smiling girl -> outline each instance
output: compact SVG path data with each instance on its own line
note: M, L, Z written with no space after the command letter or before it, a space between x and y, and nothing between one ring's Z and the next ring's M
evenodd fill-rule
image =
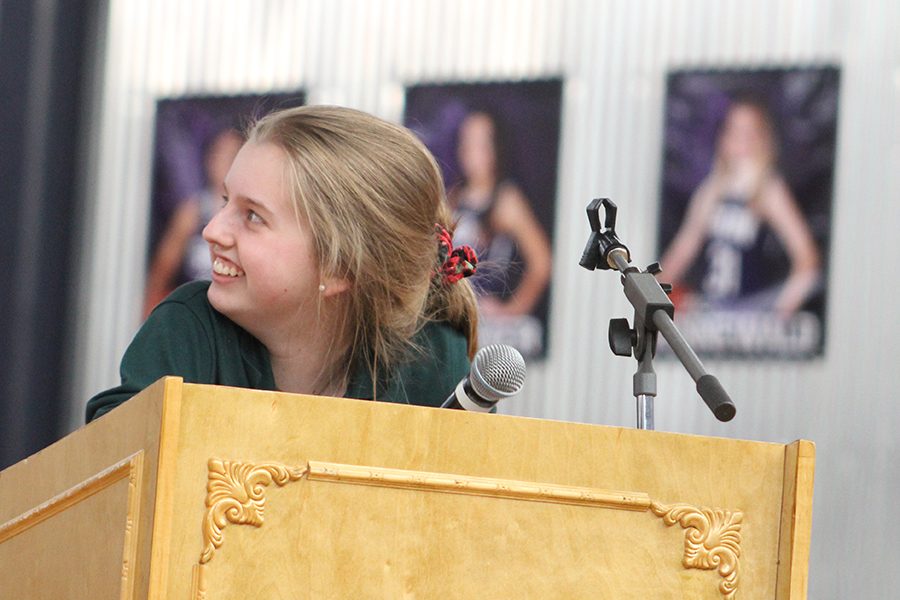
M271 114L254 125L225 178L223 204L202 233L210 248L211 282L193 282L176 290L152 312L126 351L121 364L121 385L92 397L87 406L87 421L101 416L162 376L177 375L190 382L438 406L467 371L476 345L477 316L474 293L464 277L474 272L475 256L468 247L452 248L449 242L449 218L440 171L424 146L407 130L356 110L314 105Z
M786 182L777 169L776 131L766 107L752 100L738 99L730 106L719 134L712 169L691 197L684 220L661 260L664 278L677 286L684 286L695 261L701 261L702 277L695 294L682 288L678 294L686 303L699 302L702 307L771 311L785 318L800 310L819 285L821 278L821 257L811 232ZM786 280L772 283L771 268L762 258L767 230L771 229L786 251L791 266Z

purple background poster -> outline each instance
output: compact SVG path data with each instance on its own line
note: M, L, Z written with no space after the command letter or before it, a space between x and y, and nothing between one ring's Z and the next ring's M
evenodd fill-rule
M558 80L418 85L407 88L404 124L416 132L435 156L442 169L457 226L453 242L473 245L480 254L479 272L471 279L479 296L480 314L480 344L507 343L531 358L545 355L552 266L551 243L554 221L562 82Z
M668 75L665 109L664 142L658 240L663 272L659 279L675 283L676 322L700 355L734 357L808 358L824 353L828 270L840 71L830 66L758 70L675 71Z
M148 269L144 310L145 314L173 289L182 283L202 276L209 268L208 252L199 234L221 196L221 181L241 143L245 128L256 119L276 109L302 105L305 99L302 92L278 94L225 96L202 96L162 99L157 102L150 232L148 254Z

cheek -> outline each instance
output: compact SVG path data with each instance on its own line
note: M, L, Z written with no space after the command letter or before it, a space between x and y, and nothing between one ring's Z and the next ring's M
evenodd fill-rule
M261 257L262 261L258 273L262 276L259 282L267 287L270 292L283 296L287 295L308 294L311 289L319 287L319 274L315 259L305 246L288 244L273 248L271 253Z

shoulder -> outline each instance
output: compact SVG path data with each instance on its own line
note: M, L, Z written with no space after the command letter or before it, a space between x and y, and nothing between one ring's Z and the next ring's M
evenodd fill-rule
M504 180L497 187L492 210L492 216L496 225L514 227L531 214L529 203L522 190L516 183L510 180Z
M764 196L769 196L790 195L790 189L783 176L777 173L774 173L765 179L761 187L761 191Z
M183 229L187 228L192 225L195 225L201 215L202 209L201 199L196 196L191 196L182 201L177 207L171 217L171 221L177 227Z
M123 359L123 364L131 360L141 364L152 364L160 360L168 366L196 361L197 357L203 357L204 363L213 352L213 347L218 318L207 298L208 281L197 281L182 285L165 298L150 314L137 333ZM179 371L170 374L186 375Z
M463 362L468 363L467 353L467 340L464 334L445 321L431 321L424 325L415 338L417 344L440 350L442 354L446 354L450 358L458 358L460 351L463 358Z
M182 285L175 290L168 296L164 300L161 304L176 303L194 307L204 307L209 306L207 298L207 292L210 285L210 281L194 281Z
M208 383L214 371L214 362L212 338L213 331L211 309L206 298L208 283L196 282L181 286L155 307L133 338L122 359L120 366L121 385L95 395L88 403L86 416L89 421L111 410L163 376L174 375L183 377L186 381Z
M185 284L174 291L153 310L133 338L122 359L120 366L121 385L98 394L88 402L87 415L88 421L112 409L160 378L167 375L180 376L187 382L273 389L267 355L259 343L210 305L206 293L210 283L201 281Z
M207 291L210 285L210 281L194 281L179 286L158 304L151 312L142 326L142 330L172 330L177 334L184 334L186 329L204 330L208 333L214 328L221 317L210 304L207 297Z
M770 217L775 213L782 211L785 206L793 203L793 196L787 183L781 175L774 173L765 179L760 188L759 193L756 197L757 210L764 216Z
M390 394L384 400L428 406L440 406L459 381L468 374L470 365L467 353L467 340L465 335L445 322L440 321L426 323L413 339L416 350L409 359L400 366L396 373L396 383L400 385L394 394Z
M188 319L197 321L205 327L211 327L226 319L211 306L207 294L211 281L192 281L182 285L172 291L151 313L147 321L164 320L174 318L178 320Z
M725 195L725 186L722 180L722 177L710 174L700 182L691 198L691 202L702 206L717 205Z
M211 353L231 352L226 346L246 346L249 335L235 323L218 311L210 304L207 294L211 281L195 281L181 285L162 301L149 315L142 329L148 329L177 341L188 339L196 351L198 346Z
M498 204L514 204L526 202L524 193L519 185L514 180L506 179L497 184L495 191L495 202Z

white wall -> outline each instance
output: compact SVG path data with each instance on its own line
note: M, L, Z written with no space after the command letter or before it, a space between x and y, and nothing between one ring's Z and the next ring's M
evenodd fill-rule
M154 101L161 96L306 89L310 103L336 103L360 108L393 120L401 120L404 85L420 82L564 77L564 88L549 359L531 367L526 392L505 410L531 416L630 426L635 422L631 383L633 361L612 357L605 345L607 319L630 315L614 275L584 271L576 265L588 232L583 208L592 197L609 196L620 206L619 230L639 264L654 260L665 73L672 68L837 64L842 70L826 357L809 363L708 363L736 399L739 411L733 423L719 425L695 396L689 378L674 364L659 364L658 429L782 442L801 437L816 440L818 451L810 598L891 598L900 584L900 525L890 510L900 486L895 460L900 412L892 389L900 322L891 303L900 261L900 81L900 3L893 0L676 0L319 0L297 1L156 0L149 2L110 0L103 81L96 109L94 169L87 178L88 205L72 392L74 428L89 395L117 382L117 362L139 322L148 213Z

